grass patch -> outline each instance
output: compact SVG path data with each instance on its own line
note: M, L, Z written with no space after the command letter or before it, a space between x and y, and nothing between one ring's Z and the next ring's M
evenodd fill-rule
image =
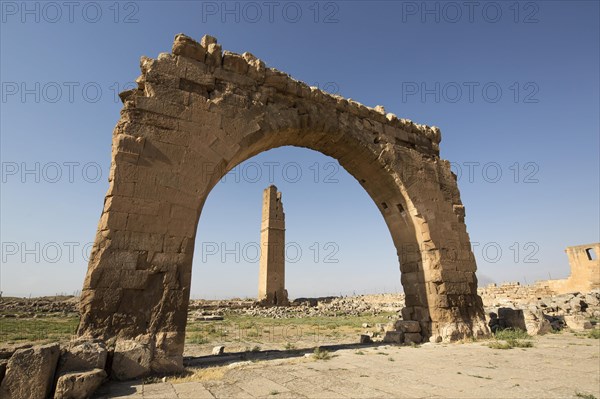
M313 353L314 358L318 360L327 360L331 359L331 355L330 354L327 350L323 350L323 349L316 347Z
M207 381L218 380L222 379L227 371L226 366L220 366L216 367L210 367L197 369L195 368L186 368L183 374L175 376L167 377L167 381L174 384L193 382Z
M534 343L530 341L518 340L513 341L508 341L513 347L520 348L530 348L534 346L533 344Z
M318 342L324 339L334 341L353 335L358 331L362 331L362 324L367 323L371 325L389 322L388 317L396 314L392 312L384 312L375 316L369 313L354 316L340 315L334 319L330 316L305 317L301 315L287 319L275 319L267 317L241 315L226 311L223 315L223 320L204 321L196 320L190 320L187 325L186 330L187 337L186 344L204 344L209 345L236 342L240 342L241 346L251 346L261 342L266 342L278 344L284 347L289 340L285 337L293 336L295 342Z
M593 394L589 394L578 392L576 392L575 396L579 398L588 399L597 399L596 396L592 395Z
M498 340L488 343L488 347L492 349L498 349L503 350L517 348L530 348L534 346L531 341L520 340L516 340L508 339L510 340L502 341Z
M587 335L588 338L596 339L600 339L600 329L595 329L590 331L589 331Z
M388 357L388 361L394 362L396 360L392 357Z
M360 351L356 351L355 354L358 355L365 355L365 354L364 352L359 350Z
M186 334L186 344L205 344L209 342L208 338L201 334L197 333Z
M296 345L290 342L287 342L284 348L285 348L286 351L293 351L297 349Z
M495 338L501 340L516 340L518 339L527 340L532 338L526 331L519 329L506 329L495 332Z
M256 345L251 348L247 348L246 351L255 352L253 353L259 352L261 351L261 347L257 345Z
M530 348L534 346L533 342L529 341L533 338L526 333L528 332L518 329L506 329L495 332L495 341L488 343L488 347L492 349L497 349L504 350L516 348Z
M498 349L503 350L512 349L513 347L509 344L507 342L497 341L493 341L488 344L488 347L492 349Z
M0 319L0 343L12 343L46 341L50 342L63 341L68 341L75 335L79 321L79 317L74 317L54 318L42 319L18 319L4 318Z

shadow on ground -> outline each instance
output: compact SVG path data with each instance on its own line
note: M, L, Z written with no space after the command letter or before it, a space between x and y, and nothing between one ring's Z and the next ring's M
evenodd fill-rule
M225 353L220 355L192 356L184 357L184 367L199 367L222 366L241 361L256 361L294 358L303 357L307 354L312 354L318 349L321 351L335 351L345 349L357 349L375 347L388 344L378 342L364 344L349 344L323 345L299 349L287 350L274 350L248 351Z

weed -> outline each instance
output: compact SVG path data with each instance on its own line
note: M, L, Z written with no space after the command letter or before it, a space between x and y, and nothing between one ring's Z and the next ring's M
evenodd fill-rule
M533 343L530 341L532 337L528 335L526 331L519 329L506 329L495 332L495 341L488 344L488 347L494 349L499 349L503 350L515 348L528 348L533 347Z
M596 329L589 331L589 333L587 335L588 338L596 339L600 339L600 329Z
M290 351L292 351L297 349L295 344L291 343L292 342L287 342L285 346L285 350Z
M331 357L330 353L326 350L320 349L322 348L316 347L313 353L314 358L318 360L329 360Z
M492 379L491 377L487 377L478 375L468 375L475 378L484 379L490 380Z
M528 335L526 331L519 329L514 329L510 328L508 329L500 330L495 333L495 338L499 340L515 340L522 339L524 340L531 339L531 335Z
M208 339L201 334L195 333L193 333L186 336L186 343L193 344L204 344L209 342Z

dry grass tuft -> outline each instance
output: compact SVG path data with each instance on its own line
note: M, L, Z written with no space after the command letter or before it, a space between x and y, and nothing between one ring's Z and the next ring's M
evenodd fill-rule
M182 375L170 377L167 377L167 381L174 384L190 382L211 381L215 380L219 380L223 378L228 370L226 366L217 366L219 367L197 368L186 368L185 372Z

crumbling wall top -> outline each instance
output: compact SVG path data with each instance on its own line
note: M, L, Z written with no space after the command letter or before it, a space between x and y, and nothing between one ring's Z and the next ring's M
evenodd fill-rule
M386 112L385 108L380 105L373 107L366 106L352 99L328 93L316 87L312 87L274 68L267 67L264 62L249 52L239 54L223 50L216 38L206 35L198 42L182 33L175 36L171 54L162 52L156 61L143 56L140 64L143 74L138 80L138 89L143 91L147 74L158 69L160 74L177 74L166 65L156 65L161 62L175 61L177 65L186 67L189 75L179 83L180 88L209 92L214 90L216 82L227 82L238 88L259 88L271 94L306 99L314 103L326 105L335 109L339 112L351 114L368 121L372 124L378 124L386 133L394 136L398 142L419 148L432 150L435 155L439 155L439 144L441 140L441 133L439 127L417 124L408 119L398 118L395 114ZM137 90L130 90L121 94L124 104ZM233 89L233 94L240 95ZM179 60L183 57L188 60Z

